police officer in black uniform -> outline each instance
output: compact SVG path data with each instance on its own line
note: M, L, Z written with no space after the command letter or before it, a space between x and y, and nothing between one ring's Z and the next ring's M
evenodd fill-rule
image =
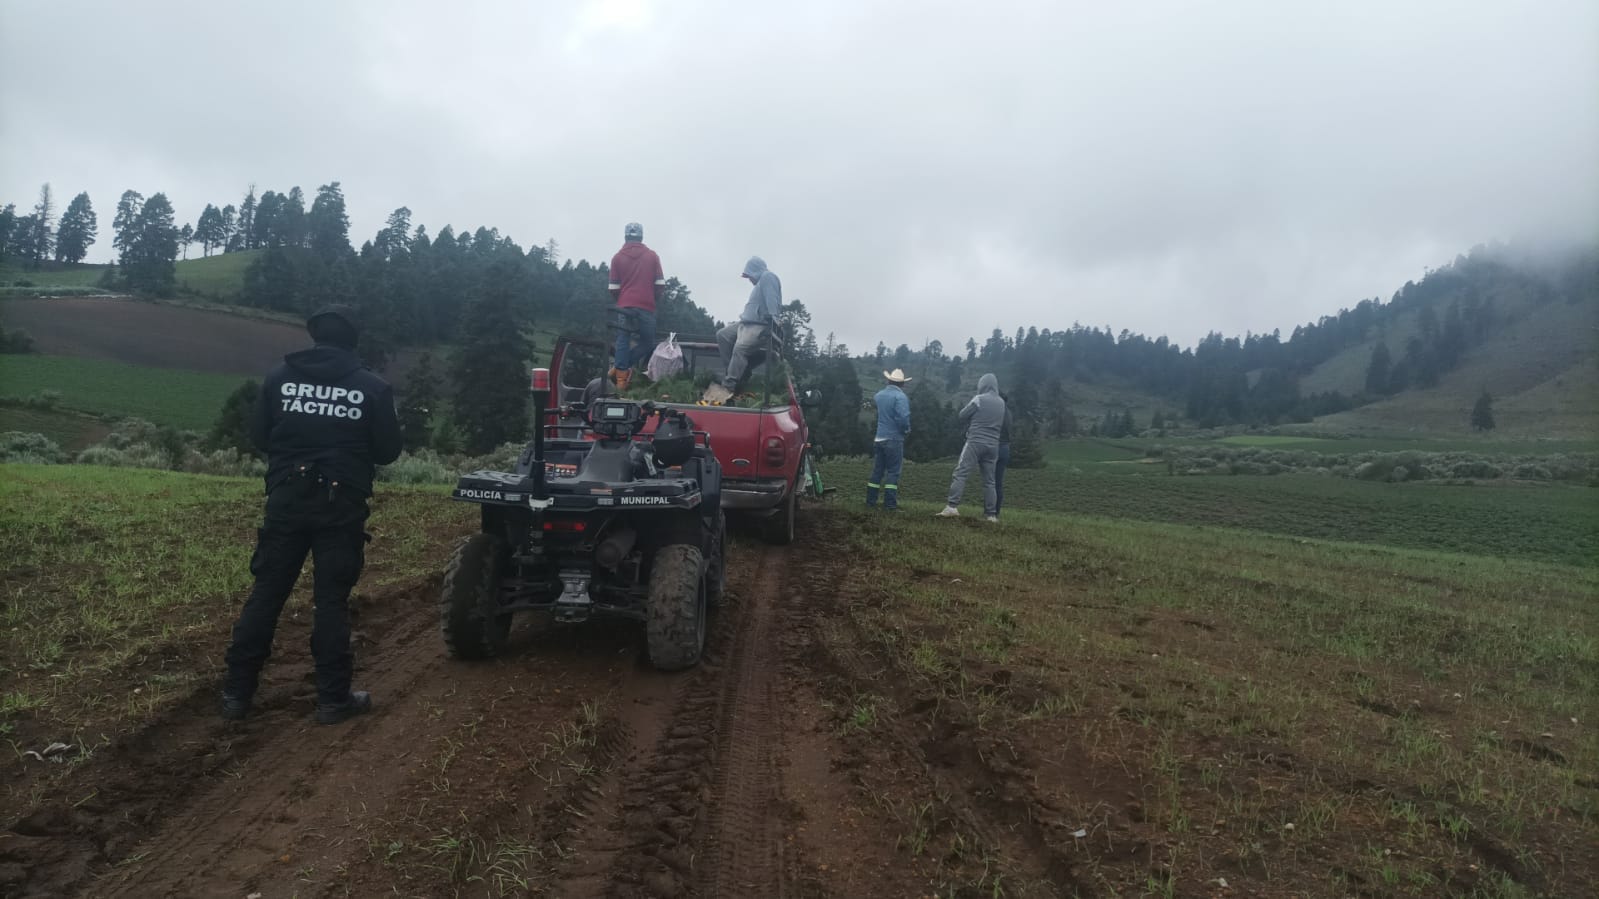
M265 514L250 568L256 582L233 629L221 702L222 717L237 720L248 715L261 669L268 658L280 613L297 580L308 552L314 557L314 616L311 643L317 682L316 720L320 724L337 724L372 708L369 693L351 690L353 664L347 602L364 564L365 525L375 466L395 461L403 445L390 384L364 366L355 352L359 327L349 307L329 306L306 320L315 347L291 354L264 380L253 423L252 439L268 455Z

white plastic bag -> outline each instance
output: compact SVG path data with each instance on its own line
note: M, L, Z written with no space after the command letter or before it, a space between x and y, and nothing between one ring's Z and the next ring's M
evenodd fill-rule
M653 381L658 382L671 377L680 372L684 366L681 350L676 341L676 335L673 331L667 339L660 342L655 349L646 368L646 374Z

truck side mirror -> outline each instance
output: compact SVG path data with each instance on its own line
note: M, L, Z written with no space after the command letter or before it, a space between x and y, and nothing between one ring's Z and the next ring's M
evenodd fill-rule
M800 405L804 408L813 408L820 405L822 401L822 395L820 391L815 389L807 389L800 395Z

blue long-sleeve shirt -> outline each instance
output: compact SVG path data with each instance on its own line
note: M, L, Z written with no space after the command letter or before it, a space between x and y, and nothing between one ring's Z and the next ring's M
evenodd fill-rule
M885 440L904 440L912 428L908 398L902 389L895 384L886 386L875 395L874 400L878 413L878 423L875 439L880 441Z

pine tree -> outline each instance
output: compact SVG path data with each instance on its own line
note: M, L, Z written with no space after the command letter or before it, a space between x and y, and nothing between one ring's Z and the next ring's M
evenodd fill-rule
M948 404L940 401L934 391L926 385L913 385L909 393L912 427L905 446L906 458L918 462L929 462L946 456L953 441L953 422L949 413Z
M1472 427L1480 433L1495 429L1495 422L1492 407L1492 398L1485 387L1472 409L1470 420Z
M0 262L4 262L7 257L14 254L12 243L13 237L17 230L18 222L14 204L6 204L0 211Z
M1074 436L1077 429L1077 422L1071 410L1068 397L1060 380L1052 377L1045 385L1042 401L1042 412L1048 423L1048 435L1057 438Z
M255 193L255 185L251 184L248 188L246 197L242 200L238 212L237 226L234 234L230 235L230 241L226 248L228 252L258 248L261 244L257 243L256 218L259 202Z
M945 375L945 385L947 390L954 391L959 389L961 385L965 367L964 360L960 357L955 357L947 364Z
M227 397L207 439L207 445L213 449L235 448L244 453L258 457L262 454L253 444L251 437L251 425L259 399L260 385L254 380L247 380Z
M283 246L282 224L280 220L284 197L271 190L267 190L261 196L254 207L250 235L250 244L252 248L275 248Z
M1011 467L1018 469L1044 469L1044 442L1038 438L1038 423L1027 416L1021 416L1011 423Z
M384 227L379 231L373 244L375 251L385 259L390 259L398 253L407 252L409 243L411 210L403 206L394 210L388 218ZM314 214L317 207L313 206ZM346 244L348 239L346 233Z
M310 248L325 261L348 256L353 252L349 240L349 225L345 201L339 182L335 181L320 187L312 206L310 217ZM405 210L407 214L407 223L410 210Z
M125 191L120 197L113 222L114 235L112 244L118 251L118 261L125 270L129 262L130 249L137 239L137 223L145 201L142 195L131 189Z
M1373 350L1368 367L1365 382L1365 392L1372 397L1389 394L1391 383L1391 358L1385 342L1379 342Z
M407 378L405 392L397 410L405 445L408 449L413 450L429 446L431 439L431 419L433 410L437 408L438 394L440 385L438 376L434 369L432 353L424 352L419 356Z
M185 223L179 232L178 241L181 251L182 259L186 261L188 248L194 241L194 228L190 224Z
M38 201L33 210L34 222L30 254L36 266L51 258L55 243L53 195L49 183L45 183L41 187Z
M57 235L55 257L58 262L81 263L97 236L97 220L87 193L81 192L73 198L63 215Z
M175 262L178 250L179 229L175 226L173 208L164 193L156 193L144 203L132 228L133 233L132 242L125 251L124 273L130 288L163 296L170 294L175 283Z
M288 247L303 247L307 245L308 230L307 213L303 190L298 186L294 186L287 195L283 195L278 215L278 226L282 236L281 245Z
M461 333L470 351L456 354L452 370L454 422L464 434L466 449L473 453L485 453L502 444L524 438L528 425L528 376L526 363L531 354L515 311L515 299L523 286L519 264L499 263L489 269L482 295L467 307Z
M847 355L837 354L823 365L820 386L822 402L812 426L813 441L828 455L852 455L866 452L869 436L867 424L862 420L863 393L853 361ZM913 409L912 432L920 427Z
M1011 428L1010 457L1009 466L1017 468L1042 468L1045 464L1042 442L1040 438L1037 424L1030 416L1015 416Z
M209 257L214 249L226 244L227 236L222 213L213 204L207 204L199 218L192 234L192 239L201 244L203 256Z

